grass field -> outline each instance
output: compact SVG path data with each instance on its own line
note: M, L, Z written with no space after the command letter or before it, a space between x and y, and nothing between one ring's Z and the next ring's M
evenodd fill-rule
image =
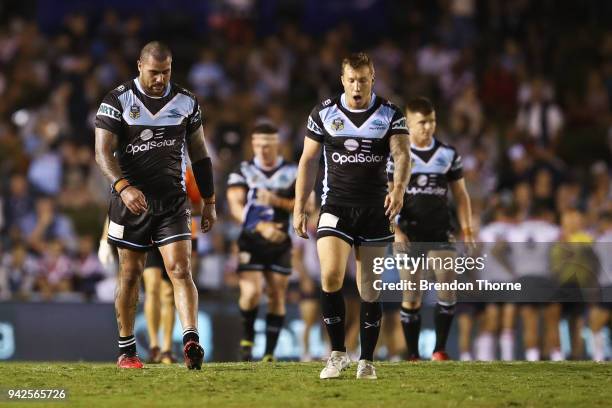
M0 388L4 394L10 388L29 389L63 388L69 392L67 402L7 402L5 395L0 400L0 405L10 407L74 406L85 407L214 407L218 406L299 407L319 408L324 406L345 407L352 406L393 408L402 406L419 407L612 407L612 364L581 363L523 363L498 363L421 362L417 363L377 363L378 381L358 381L354 379L355 364L340 379L323 381L317 379L322 363L224 363L208 364L199 372L188 371L182 366L147 365L145 370L118 370L111 364L71 363L5 363L0 366Z

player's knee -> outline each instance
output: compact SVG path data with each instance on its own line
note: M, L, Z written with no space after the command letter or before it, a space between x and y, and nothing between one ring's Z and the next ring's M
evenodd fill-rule
M170 269L167 269L168 274L172 280L187 280L191 278L191 272L188 263L177 262L170 265Z
M263 293L262 288L257 285L241 285L240 295L241 299L251 304L258 304L260 300Z
M341 289L343 284L343 280L339 274L327 274L322 277L321 281L322 289L326 292L335 292Z
M268 300L270 304L278 307L284 305L285 301L285 293L286 292L281 289L276 288L274 289L269 291L268 296Z
M418 301L410 301L402 302L402 307L406 308L404 309L414 310L419 309L421 306L421 302L420 300Z
M119 276L120 285L124 287L130 287L137 286L139 283L141 270L136 267L131 267L127 265L123 265L120 271Z
M453 305L456 303L457 299L456 292L454 291L439 291L438 294L438 299L440 304L449 305Z

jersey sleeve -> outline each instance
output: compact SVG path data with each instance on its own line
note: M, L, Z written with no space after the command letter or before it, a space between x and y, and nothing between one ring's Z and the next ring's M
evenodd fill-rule
M186 134L189 135L196 131L202 125L203 121L202 116L202 112L199 104L195 96L193 96L194 104L194 108L190 114L187 119Z
M122 116L123 111L122 106L117 96L113 92L109 92L105 97L100 105L95 118L95 127L105 129L116 135L120 134L122 122L123 121Z
M389 136L396 134L408 134L409 132L406 121L406 117L399 108L394 105L392 105L395 112L391 120L391 124L388 131Z
M463 178L463 165L461 156L455 151L449 171L445 174L448 181L456 181Z
M319 114L319 108L318 106L313 109L308 118L307 128L306 133L306 137L314 140L320 143L322 143L324 139L324 128L321 120Z
M235 186L240 187L244 187L248 188L248 184L246 178L242 172L240 167L239 167L235 169L229 174L228 179L227 186L229 187L233 187Z

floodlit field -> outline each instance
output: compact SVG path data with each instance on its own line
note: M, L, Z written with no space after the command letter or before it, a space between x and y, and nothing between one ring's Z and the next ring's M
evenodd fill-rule
M88 407L188 407L205 406L318 407L327 406L342 407L351 406L392 408L402 406L434 408L439 406L502 407L609 407L612 400L612 364L581 363L498 363L421 362L417 363L377 363L379 381L355 381L355 364L338 380L321 381L317 378L322 363L224 363L208 364L199 372L188 371L182 366L147 365L145 370L118 370L111 364L71 363L5 363L0 366L0 386L4 395L0 400L1 406L58 407L65 405ZM21 403L7 402L7 389L48 389L61 388L67 390L68 397L65 402L29 402Z

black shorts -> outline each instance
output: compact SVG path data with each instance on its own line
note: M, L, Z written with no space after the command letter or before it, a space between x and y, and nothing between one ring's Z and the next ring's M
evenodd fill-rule
M434 225L432 224L430 229L425 229L422 227L416 228L410 224L406 215L403 215L401 211L397 219L398 226L401 232L407 236L410 242L414 243L425 244L416 249L420 251L439 250L455 250L454 239L451 233L451 229L447 226Z
M165 268L164 262L160 252L158 248L153 248L147 252L145 264L145 269L150 268L157 268L161 269L162 274L161 275L163 280L170 281L170 279Z
M329 236L339 237L350 245L360 245L366 243L388 243L394 241L394 233L388 218L383 207L349 207L330 205L323 205L320 211L317 232L317 239Z
M238 240L239 254L239 263L237 272L248 271L270 271L286 275L290 275L292 271L291 264L291 242L289 239L286 243L278 244L272 244L266 241L262 238L252 234L243 232Z
M152 248L162 246L179 240L191 240L191 207L186 195L182 195L175 198L161 201L147 199L148 209L144 214L136 215L129 211L119 196L113 193L111 197L109 212L108 243L118 247L141 251L147 251Z

